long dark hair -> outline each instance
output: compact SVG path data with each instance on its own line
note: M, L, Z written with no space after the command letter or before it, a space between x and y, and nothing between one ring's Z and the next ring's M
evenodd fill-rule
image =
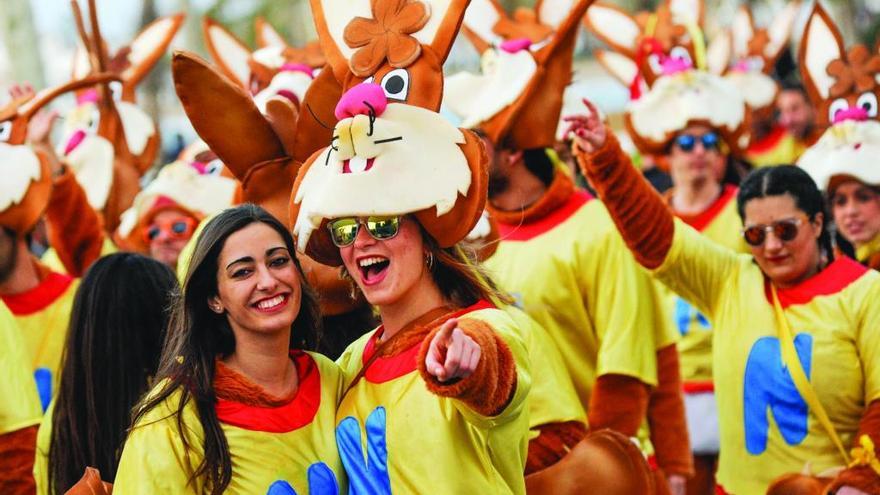
M177 391L182 395L176 411L177 428L185 449L190 450L188 429L183 423L183 410L190 400L194 402L204 435L204 459L191 475L190 482L202 477L206 482L204 486L213 494L220 494L228 487L232 477L232 463L228 445L215 411L216 395L213 387L216 358L230 356L235 351L235 337L225 314L217 314L209 309L208 300L218 294L217 276L219 256L228 237L253 223L262 223L272 228L282 237L299 273L302 292L300 312L292 325L290 349L316 349L320 333L320 314L315 295L307 283L295 254L294 242L288 230L276 219L263 209L250 203L238 207L226 210L208 222L198 239L186 274L182 296L178 298L173 310L169 327L169 337L161 357L157 380L163 380L164 386L139 405L132 424L136 425L149 411L161 404Z
M118 253L99 259L88 271L75 295L62 363L58 393L53 407L52 432L49 450L48 484L51 493L64 493L79 480L86 466L97 467L105 479L114 480L133 405L147 389L149 380L156 372L167 325L170 298L177 289L177 280L169 268L154 260L133 253Z
M828 227L830 218L826 209L826 203L821 192L811 177L799 167L791 165L781 165L782 166L760 168L753 171L744 179L740 187L737 199L737 206L739 215L744 222L744 206L752 199L776 196L789 195L794 199L796 207L805 213L811 221L815 221L818 214L822 214L823 218L822 229L818 242L820 251L830 262L833 258L831 235Z

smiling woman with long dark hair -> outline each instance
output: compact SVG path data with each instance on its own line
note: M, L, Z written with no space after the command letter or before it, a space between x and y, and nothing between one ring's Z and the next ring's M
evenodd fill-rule
M118 253L100 259L89 269L76 294L66 341L58 394L46 415L38 435L38 450L35 474L39 493L64 493L79 480L87 466L97 468L105 479L112 482L115 476L124 439L130 423L132 407L149 387L150 379L155 375L168 321L168 307L178 284L171 270L157 261L133 253Z
M293 249L293 241L287 229L266 211L254 205L244 205L219 214L207 224L197 240L179 300L174 309L169 330L169 340L161 358L156 387L137 408L133 426L122 454L115 488L122 493L266 493L273 485L313 493L337 492L344 482L333 433L341 376L336 365L322 356L304 351L317 347L320 320L314 295L306 283Z

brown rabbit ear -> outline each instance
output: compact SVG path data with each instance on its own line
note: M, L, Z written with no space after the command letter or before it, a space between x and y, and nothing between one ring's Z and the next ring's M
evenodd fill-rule
M750 9L745 5L741 5L734 14L730 29L734 56L738 59L748 57L749 53L749 44L755 35L755 31L753 19Z
M330 144L336 122L335 108L343 93L342 86L335 78L332 70L321 70L305 93L300 108L300 113L297 125L296 141L293 150L292 157L303 164L314 153Z
M436 240L441 247L451 247L466 237L480 219L486 204L488 189L488 158L485 147L481 139L471 131L462 129L465 139L465 143L460 145L467 159L471 172L471 183L466 197L459 196L452 210L443 215L438 217L436 207L416 212L415 216L428 233Z
M430 46L438 57L441 64L446 60L458 33L470 0L423 0L430 5L430 19L424 28L413 34L419 41Z
M466 10L462 25L462 31L480 55L494 44L498 42L501 38L493 29L500 21L507 18L507 15L501 6L495 0L472 0Z
M276 135L282 143L286 152L287 156L293 156L297 131L297 124L299 113L297 107L287 98L277 96L272 98L266 103L265 116L273 129Z
M783 10L776 15L767 30L769 42L765 48L763 55L770 63L765 65L765 71L769 73L778 58L788 45L794 23L801 9L801 1L792 1L787 3Z
M176 34L182 25L185 18L183 12L174 15L158 18L143 29L135 38L128 47L128 61L130 65L122 72L121 76L125 85L133 88L146 76L164 54Z
M77 41L73 56L71 70L71 80L81 79L91 73L92 69L88 51L83 46L81 41Z
M723 29L709 42L709 46L706 49L706 65L710 72L719 76L724 74L730 66L730 60L733 54L733 45L731 38L730 31Z
M625 86L629 87L639 74L639 69L634 60L618 52L598 49L594 51L595 57L602 67L606 70L616 79Z
M535 7L538 21L542 24L552 27L554 31L552 38L548 46L535 52L535 57L539 62L561 53L566 59L571 60L580 22L588 8L595 0L539 0Z
M804 85L814 104L818 106L829 97L829 92L836 80L827 73L828 66L833 60L844 59L845 55L843 39L834 22L819 2L816 1L801 39L798 57L800 69Z
M638 46L638 41L641 34L641 29L635 18L618 6L599 3L595 3L588 9L584 18L584 24L593 34L613 50L626 56L631 59L635 59Z
M255 34L257 46L260 48L270 47L271 46L283 48L288 48L289 46L283 36L269 23L262 17L257 17L255 20Z
M705 4L704 0L666 0L666 4L673 15L673 18L680 21L686 19L697 24L697 26L703 26L705 10Z
M250 67L248 63L251 56L251 50L238 38L224 27L212 19L205 16L203 20L203 33L206 47L212 58L225 75L235 81L244 88L248 88L250 83Z
M239 86L192 53L176 51L172 59L172 72L177 94L191 123L198 134L218 156L239 180L245 178L252 166L261 162L278 159L286 156L283 145L266 119L260 112L250 95Z

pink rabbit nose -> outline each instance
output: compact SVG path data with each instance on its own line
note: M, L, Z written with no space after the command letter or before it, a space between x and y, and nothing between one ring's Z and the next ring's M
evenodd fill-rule
M335 116L339 121L348 118L352 118L358 115L372 115L375 117L381 116L387 106L387 98L383 89L380 85L373 83L363 83L350 88L340 99L335 109Z
M529 49L532 43L530 39L526 38L520 38L516 39L507 40L501 43L500 48L506 52L512 54L514 54L520 51Z
M861 107L850 107L846 109L837 111L834 116L833 121L834 124L849 120L861 122L868 120L869 116L868 111Z
M82 130L77 130L70 138L67 143L65 147L64 155L67 155L73 151L78 146L82 143L86 136L86 132Z
M693 65L690 61L682 58L674 57L668 57L660 63L661 64L663 75L672 75L692 69Z

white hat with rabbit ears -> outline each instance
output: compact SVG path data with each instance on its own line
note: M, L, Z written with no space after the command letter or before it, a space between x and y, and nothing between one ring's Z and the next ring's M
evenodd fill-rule
M325 222L339 217L412 215L441 247L449 247L464 239L481 216L486 200L488 179L486 154L481 140L471 132L455 128L438 113L443 93L442 64L451 49L469 1L465 0L311 0L317 31L330 68L346 92L336 107L337 125L330 145L312 156L300 169L291 197L290 216L299 249L323 264L340 265L339 249L332 244Z

